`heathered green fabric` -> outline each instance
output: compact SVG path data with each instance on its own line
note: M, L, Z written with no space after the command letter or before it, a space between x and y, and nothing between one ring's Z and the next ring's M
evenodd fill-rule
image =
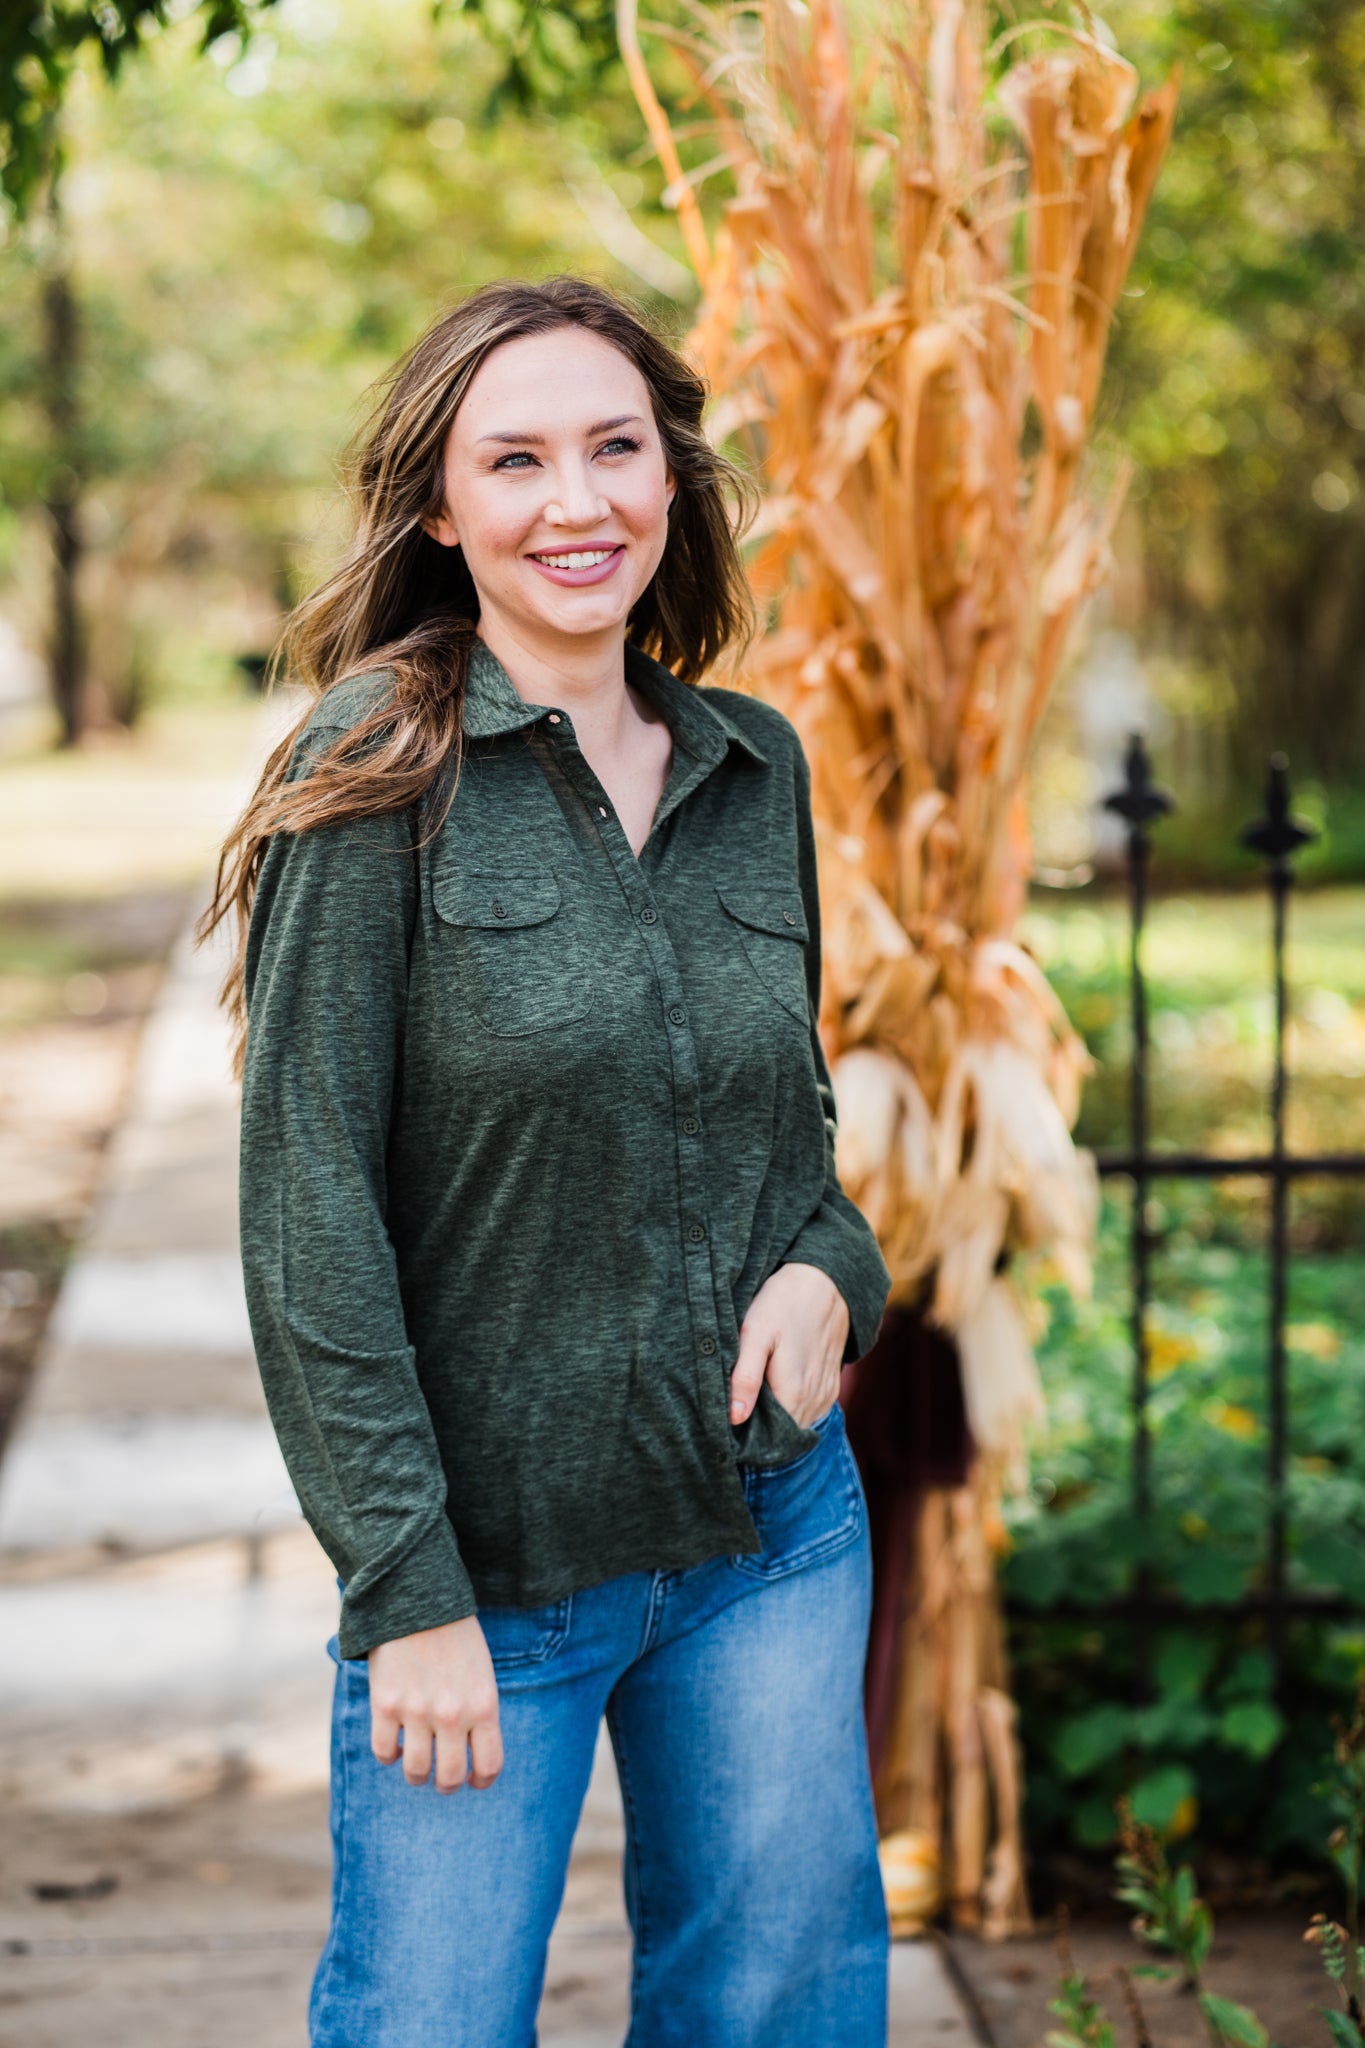
M776 710L738 693L687 685L631 647L626 673L671 725L673 766L638 862L562 711L525 703L483 642L475 642L465 720L467 753L451 812L430 843L421 810L272 840L264 862L247 949L248 1043L242 1121L241 1228L248 1303L269 1407L304 1511L344 1582L342 1655L497 1604L537 1605L630 1569L679 1567L759 1547L737 1466L784 1462L814 1442L765 1387L748 1423L731 1426L727 1395L741 1320L757 1287L784 1261L809 1261L833 1278L850 1307L849 1359L871 1347L889 1283L874 1237L834 1175L832 1091L814 1025L819 985L818 911L808 769L795 730ZM299 745L296 774L389 687L382 671L327 692Z

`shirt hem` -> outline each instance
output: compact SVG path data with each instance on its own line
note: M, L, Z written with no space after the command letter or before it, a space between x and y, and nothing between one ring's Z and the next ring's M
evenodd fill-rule
M619 1553L603 1566L553 1574L532 1580L478 1571L466 1563L479 1607L538 1607L638 1571L680 1571L726 1556L759 1554L763 1548L752 1518L747 1512L726 1529L718 1529L712 1539L672 1546L646 1545Z

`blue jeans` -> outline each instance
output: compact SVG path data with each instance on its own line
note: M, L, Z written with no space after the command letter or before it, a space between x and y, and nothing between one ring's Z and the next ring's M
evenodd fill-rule
M635 1944L628 2048L885 2048L887 1932L863 1724L862 1673L869 1614L870 1566L864 1498L837 1404L813 1449L780 1468L741 1468L763 1550L682 1570L633 1572L536 1609L484 1608L480 1616L498 1677L505 1764L492 1788L443 1796L372 1757L366 1662L338 1661L332 1744L333 1918L312 1990L312 2048L533 2048L548 1945L604 1712L620 1777L626 1824L625 1891Z

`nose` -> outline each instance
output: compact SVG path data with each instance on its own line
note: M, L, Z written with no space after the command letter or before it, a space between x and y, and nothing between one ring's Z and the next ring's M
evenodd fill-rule
M610 513L609 503L597 487L586 466L580 461L569 461L559 467L553 494L544 506L544 517L549 525L587 528L601 523Z

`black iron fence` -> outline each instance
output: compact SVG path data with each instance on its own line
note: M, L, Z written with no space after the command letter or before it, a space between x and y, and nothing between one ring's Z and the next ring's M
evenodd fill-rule
M1152 1222L1151 1189L1157 1181L1255 1179L1269 1186L1266 1529L1262 1581L1233 1602L1197 1603L1154 1586L1148 1564L1139 1562L1128 1594L1092 1607L1080 1602L1048 1602L1049 1613L1066 1618L1125 1615L1137 1626L1140 1663L1154 1623L1263 1614L1277 1673L1282 1667L1286 1625L1300 1616L1331 1618L1365 1613L1362 1601L1288 1584L1287 1450L1290 1424L1290 1394L1286 1357L1286 1312L1290 1263L1289 1201L1291 1185L1308 1178L1365 1177L1365 1153L1295 1155L1286 1150L1285 1119L1287 1088L1286 1033L1289 1005L1285 966L1286 916L1296 854L1317 834L1292 815L1287 762L1279 755L1270 761L1264 814L1241 833L1241 844L1262 858L1270 903L1274 1017L1269 1152L1239 1157L1154 1148L1150 1134L1148 1005L1142 951L1154 826L1175 807L1169 795L1155 785L1145 744L1135 735L1127 747L1124 784L1104 801L1127 825L1132 1044L1128 1146L1096 1152L1100 1175L1131 1183L1132 1507L1139 1534L1138 1558L1150 1555L1154 1501L1149 1413L1149 1311L1152 1295L1152 1256L1161 1235Z

